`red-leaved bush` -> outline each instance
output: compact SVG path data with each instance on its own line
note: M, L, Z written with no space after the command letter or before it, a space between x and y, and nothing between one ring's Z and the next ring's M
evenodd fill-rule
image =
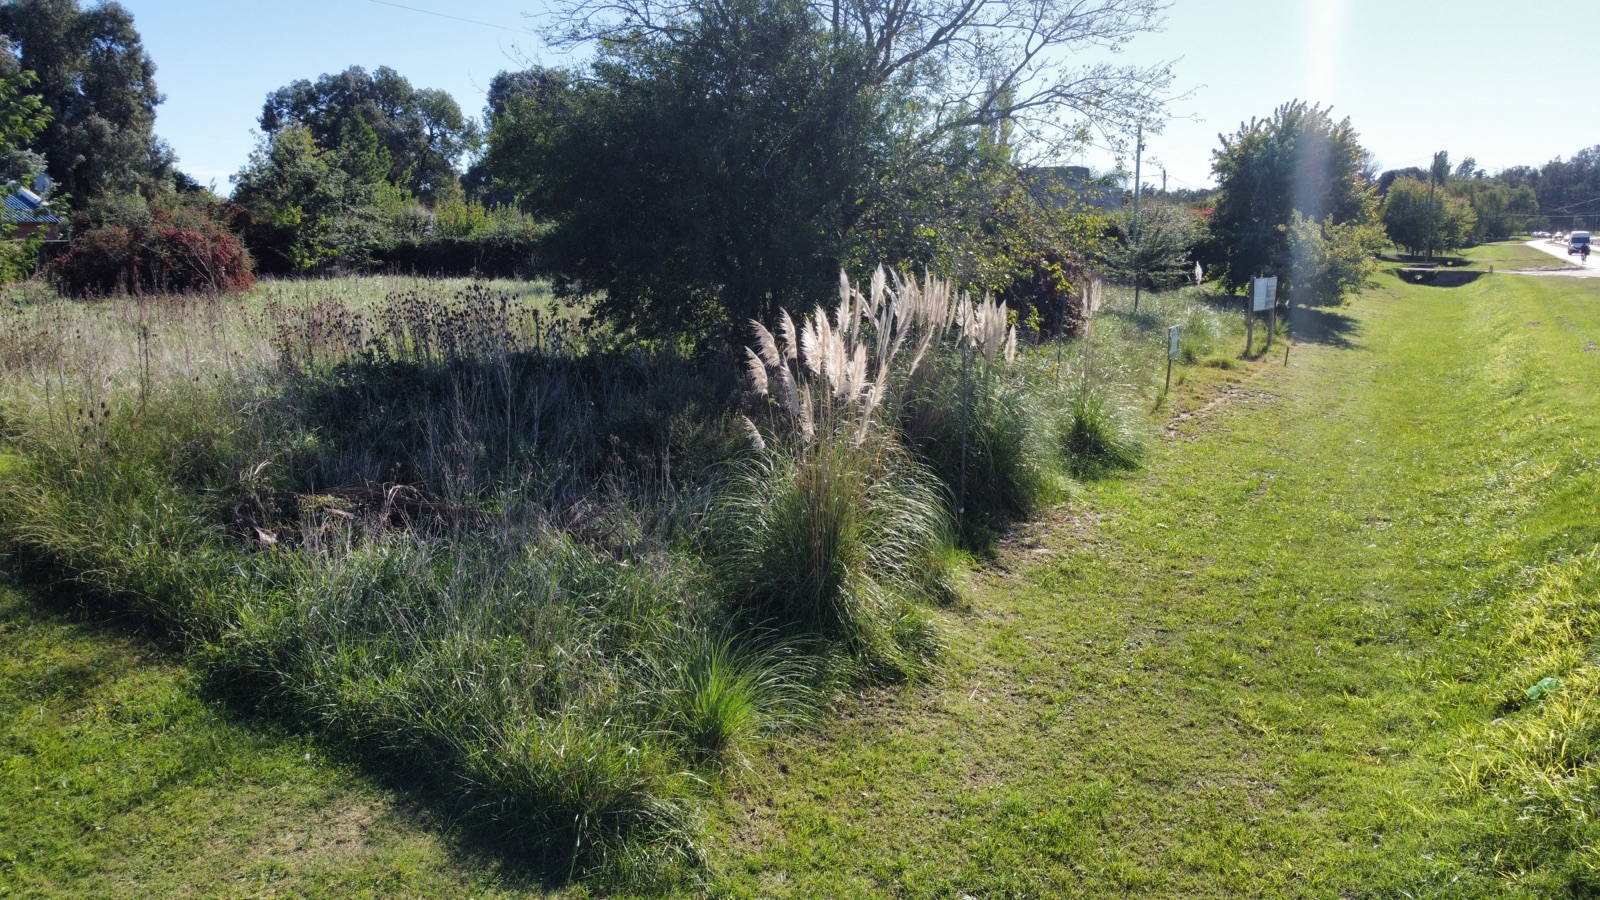
M82 232L64 253L51 262L50 271L65 292L78 296L100 296L118 294L213 292L220 293L243 291L254 285L252 260L240 240L222 224L205 215L155 210L145 223L105 225Z

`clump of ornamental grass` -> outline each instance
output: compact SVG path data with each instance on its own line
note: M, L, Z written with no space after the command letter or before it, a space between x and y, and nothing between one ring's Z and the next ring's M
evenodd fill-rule
M650 684L654 693L658 723L692 759L718 768L743 761L749 748L762 737L804 722L814 713L814 686L825 673L818 669L815 659L782 644L766 644L728 629L719 633L689 628L671 637L649 656Z
M945 580L932 569L949 559L938 552L949 533L946 508L918 467L890 442L859 446L846 438L834 437L802 446L797 455L767 453L741 465L732 475L720 501L713 532L713 565L725 597L738 617L750 626L775 629L779 634L837 642L866 664L905 675L917 671L937 645L931 621L919 604L935 597L929 586Z
M972 362L948 352L933 356L908 384L896 415L903 439L916 457L934 473L950 495L960 518L964 538L970 543L983 543L986 532L1025 517L1060 495L1061 465L1055 444L1048 405L1026 378L1012 376L1010 372L972 372Z
M832 314L820 307L798 327L785 311L776 334L753 322L758 345L746 352L751 380L758 394L772 395L775 426L768 435L752 421L746 421L759 456L736 470L722 496L715 535L716 567L725 593L743 618L781 630L839 642L861 661L900 674L914 673L937 648L937 636L924 602L950 600L956 589L950 572L952 528L944 493L927 470L908 455L884 412L887 400L906 383L951 330L989 355L1015 356L1015 331L1007 331L1004 306L973 304L937 279L890 278L881 267L864 293L841 275L840 302ZM785 452L768 452L769 442L785 448Z
M1073 475L1080 478L1098 477L1115 472L1137 469L1147 451L1137 424L1137 414L1127 406L1116 403L1105 390L1086 386L1072 397L1063 416L1060 428L1063 454Z

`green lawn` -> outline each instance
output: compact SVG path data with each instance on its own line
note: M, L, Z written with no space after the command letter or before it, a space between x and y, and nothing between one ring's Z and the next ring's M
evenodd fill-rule
M371 786L370 780L326 758L314 743L259 726L243 726L204 701L188 671L145 643L87 623L96 616L33 601L14 588L0 588L0 897L488 897L520 893L486 865L463 864L445 829L429 827L403 800Z
M1460 254L1469 260L1474 268L1487 269L1492 265L1498 270L1527 269L1559 269L1569 265L1557 257L1528 246L1521 240L1481 245L1464 251Z
M1187 411L1159 433L1146 471L1089 486L1072 505L1014 536L975 583L968 608L943 615L949 650L938 681L864 693L818 735L787 739L759 756L712 818L707 851L710 893L734 897L1340 896L1582 896L1597 858L1581 792L1593 789L1585 748L1600 747L1586 647L1593 631L1600 458L1592 427L1600 413L1600 282L1491 276L1457 290L1404 286L1388 277L1343 311L1303 315L1287 368L1278 350L1252 369L1192 368L1169 409ZM538 894L441 822L305 741L211 704L185 668L119 631L11 589L0 598L0 896L481 896ZM1547 674L1567 682L1543 701L1523 701L1521 690Z
M1594 509L1586 460L1600 401L1600 358L1584 350L1600 333L1600 284L1494 276L1457 290L1402 286L1390 278L1347 310L1296 323L1296 335L1323 334L1323 343L1297 343L1289 368L1266 367L1203 415L1175 424L1143 476L1094 485L1081 501L1015 541L964 613L947 617L950 660L943 682L872 695L830 735L773 752L726 807L715 847L720 893L745 897L1302 896L1348 897L1545 895L1572 878L1560 828L1529 838L1483 786L1457 773L1481 764L1476 745L1511 739L1519 716L1503 700L1525 686L1499 636L1519 587L1547 558L1594 549Z

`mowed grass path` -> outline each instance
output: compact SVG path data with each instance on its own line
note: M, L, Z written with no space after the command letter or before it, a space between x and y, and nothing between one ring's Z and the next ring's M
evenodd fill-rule
M1146 471L1096 485L1044 522L1021 530L975 583L969 608L945 614L949 650L939 681L867 693L816 737L787 738L757 759L710 823L708 892L726 897L1391 896L1550 896L1553 886L1541 869L1497 855L1505 811L1458 775L1505 717L1511 661L1496 643L1509 597L1527 585L1517 574L1560 551L1590 551L1598 539L1589 460L1600 461L1593 432L1600 404L1600 282L1496 276L1453 291L1384 283L1341 312L1305 317L1287 369L1277 355L1247 373L1194 369L1170 406L1196 411L1158 439ZM210 705L189 671L138 640L15 593L0 594L0 896L522 896L541 893L418 807L301 739ZM1214 399L1215 378L1239 382Z
M827 739L810 740L760 759L745 791L728 804L711 858L720 862L718 893L749 897L1341 896L1346 897L1538 895L1552 887L1541 867L1499 858L1493 825L1505 812L1457 775L1507 695L1497 622L1524 555L1594 548L1593 507L1564 508L1561 460L1592 450L1600 388L1600 284L1498 275L1458 290L1405 286L1388 277L1341 313L1307 315L1296 327L1319 338L1253 375L1205 413L1175 422L1144 475L1100 484L1043 527L1029 529L1004 552L1001 571L982 577L969 610L949 615L949 675L940 683L874 694Z

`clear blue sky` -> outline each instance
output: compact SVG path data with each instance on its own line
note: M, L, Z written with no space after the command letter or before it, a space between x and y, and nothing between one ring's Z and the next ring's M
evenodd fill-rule
M1173 187L1207 185L1216 136L1295 97L1333 104L1338 115L1348 115L1384 168L1425 163L1435 150L1447 149L1455 160L1471 154L1485 168L1544 163L1600 142L1594 86L1571 87L1600 48L1600 26L1591 3L1415 0L1175 0L1164 32L1141 37L1121 56L1131 63L1175 60L1179 89L1193 93L1172 110L1200 121L1177 120L1147 141L1148 153L1168 169ZM173 144L185 170L225 191L253 145L252 131L266 93L289 82L348 67L390 65L418 85L451 92L470 115L480 113L485 89L497 70L523 67L522 59L559 62L528 29L544 0L394 0L397 4L489 23L456 21L367 0L125 0L158 67L157 81L168 100L159 110L157 132ZM1091 152L1081 161L1104 169L1115 162L1103 153ZM1159 165L1147 168L1146 183L1159 180Z

